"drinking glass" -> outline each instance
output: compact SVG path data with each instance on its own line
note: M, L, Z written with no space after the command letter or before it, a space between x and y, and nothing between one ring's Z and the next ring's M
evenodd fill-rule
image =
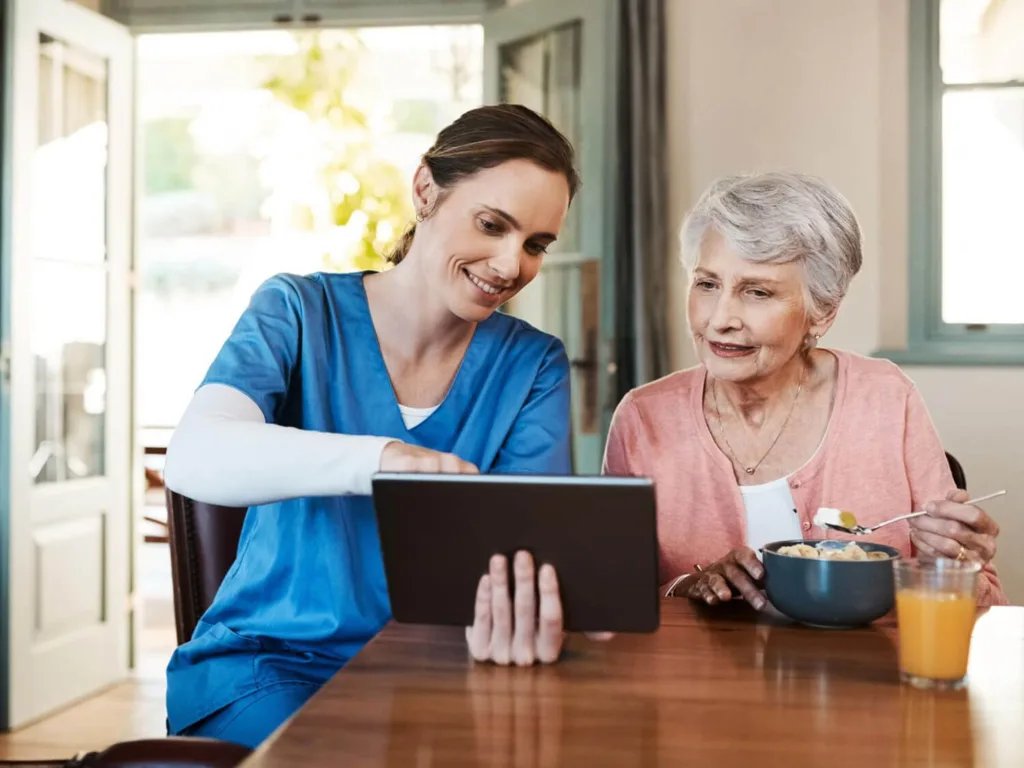
M894 565L901 679L916 687L931 689L956 689L965 685L971 639L976 617L976 588L980 565L975 562L942 558L918 558L896 561Z

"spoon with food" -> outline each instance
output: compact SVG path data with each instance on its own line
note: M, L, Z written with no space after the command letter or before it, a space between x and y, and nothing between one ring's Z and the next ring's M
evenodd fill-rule
M924 510L896 517L868 527L858 524L855 516L852 512L833 508L822 507L817 510L813 522L816 526L854 535L864 535L900 521L917 517L927 514ZM1003 490L968 500L965 504L975 504L1004 495L1006 491Z

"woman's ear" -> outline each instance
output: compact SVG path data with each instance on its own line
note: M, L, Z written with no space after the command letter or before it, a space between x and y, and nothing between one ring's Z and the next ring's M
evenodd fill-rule
M414 174L412 194L414 208L417 220L422 220L428 216L436 205L438 197L438 190L430 169L425 163L421 163Z
M824 316L818 319L813 320L807 332L816 339L825 335L831 327L835 320L838 312L838 306L830 311Z

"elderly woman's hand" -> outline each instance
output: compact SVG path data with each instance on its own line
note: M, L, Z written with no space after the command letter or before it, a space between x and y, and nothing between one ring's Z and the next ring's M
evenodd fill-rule
M729 601L735 592L739 593L750 605L759 610L765 606L766 599L758 585L764 574L763 566L754 551L747 547L740 547L696 574L684 580L677 591L692 599L702 601L710 605Z
M515 594L513 607L509 594L506 557L499 555L491 557L488 573L481 578L477 591L473 626L466 628L467 643L472 657L478 661L491 661L500 665L530 666L536 662L554 663L560 655L564 639L562 606L555 569L549 564L544 564L536 575L532 557L527 551L518 551L514 561ZM612 633L587 633L593 640L606 640L612 638ZM535 593L539 591L539 613Z
M996 551L996 540L1000 531L994 520L978 507L965 504L969 497L964 490L956 490L949 493L944 501L932 501L925 505L925 509L929 514L913 518L909 522L911 529L911 540L919 551L927 555L959 559L971 559L984 565L993 559Z

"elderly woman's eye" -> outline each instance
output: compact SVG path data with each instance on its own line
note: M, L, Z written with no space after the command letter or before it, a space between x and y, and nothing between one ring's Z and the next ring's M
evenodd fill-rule
M749 291L750 295L758 299L766 299L771 297L771 293L762 289L754 288Z
M705 280L698 280L695 285L699 288L703 290L710 290L715 287L713 282Z

